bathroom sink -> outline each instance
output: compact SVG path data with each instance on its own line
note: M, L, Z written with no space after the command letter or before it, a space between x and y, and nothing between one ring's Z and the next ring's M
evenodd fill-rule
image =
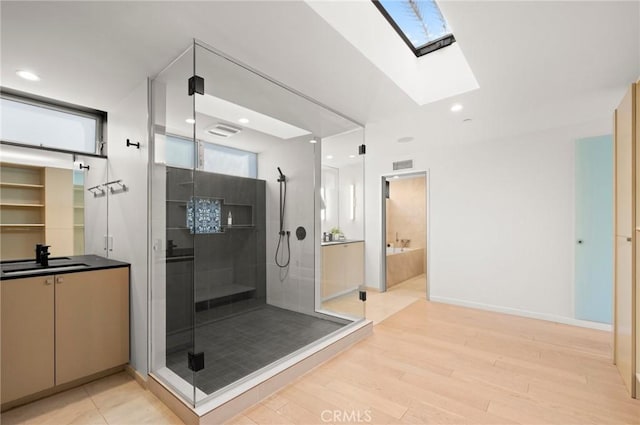
M3 274L8 275L25 274L32 273L35 271L51 270L55 272L73 270L89 267L89 265L82 263L71 263L67 260L59 259L50 260L49 265L45 267L34 262L28 263L25 262L9 264L2 264L2 270Z
M28 264L30 263L34 265L37 265L34 259L24 259L20 260L8 260L0 261L0 264L3 268L7 265L19 265ZM54 261L63 261L61 260L67 261L71 259L68 257L50 257L49 260L50 263Z

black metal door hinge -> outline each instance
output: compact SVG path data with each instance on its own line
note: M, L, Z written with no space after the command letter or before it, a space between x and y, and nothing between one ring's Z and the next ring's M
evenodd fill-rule
M192 94L197 93L203 95L204 95L204 80L203 78L196 75L193 76L188 79L188 92L189 96L194 95Z
M204 352L194 353L190 351L188 353L188 368L195 372L202 370L205 366L204 359Z
M365 302L367 297L366 296L366 291L361 291L363 290L359 291L359 300Z
M365 155L366 153L366 146L367 145L363 144L358 147L358 154L361 155Z

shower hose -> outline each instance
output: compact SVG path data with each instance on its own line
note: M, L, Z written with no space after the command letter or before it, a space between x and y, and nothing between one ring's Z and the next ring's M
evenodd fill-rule
M286 177L282 176L279 180L280 186L280 203L279 207L280 219L280 228L277 246L275 256L275 262L278 267L285 268L289 266L290 260L290 231L284 231L284 217L286 201ZM286 260L281 263L278 257L282 247L282 257L284 257L284 245L283 241L286 237Z

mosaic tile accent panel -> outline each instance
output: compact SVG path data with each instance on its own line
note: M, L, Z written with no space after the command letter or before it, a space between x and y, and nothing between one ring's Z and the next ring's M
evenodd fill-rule
M201 234L222 233L221 220L221 201L216 199L192 198L187 204L186 218L187 226L190 230L190 233Z

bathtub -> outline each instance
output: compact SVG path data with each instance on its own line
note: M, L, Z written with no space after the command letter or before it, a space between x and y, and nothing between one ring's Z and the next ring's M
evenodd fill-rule
M391 247L387 247L386 250L386 254L387 256L391 255L400 254L406 252L408 252L418 250L418 248L409 248Z
M386 283L387 289L399 283L425 273L425 252L424 248L410 248L386 247Z

